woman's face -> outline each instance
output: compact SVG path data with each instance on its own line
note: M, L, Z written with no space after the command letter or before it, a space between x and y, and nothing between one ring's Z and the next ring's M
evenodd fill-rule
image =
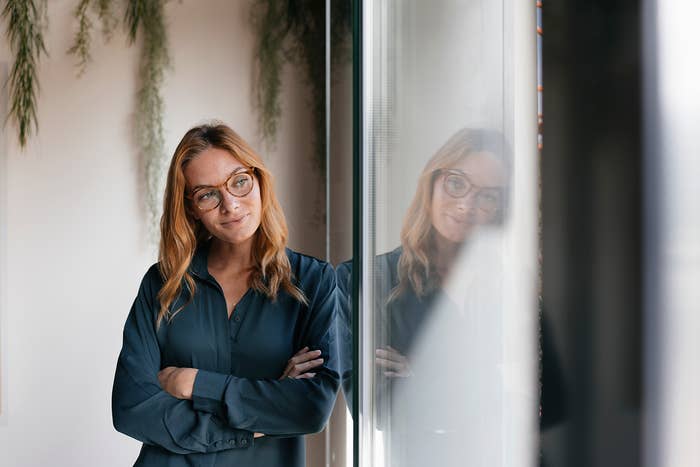
M220 192L221 202L219 206L209 211L201 211L194 203L190 203L192 215L202 222L207 231L219 240L235 244L240 244L252 239L260 224L262 212L260 190L257 178L253 175L252 179L253 186L251 191L244 196L238 197L233 195L222 185L232 173L248 168L227 151L219 148L208 148L186 164L184 171L187 193L191 193L196 189L195 196L200 193L202 188L213 187Z
M431 222L441 238L454 243L461 243L467 239L476 226L491 223L498 217L503 206L504 189L506 181L504 164L490 153L478 152L469 155L453 166L441 171L434 181L431 208Z

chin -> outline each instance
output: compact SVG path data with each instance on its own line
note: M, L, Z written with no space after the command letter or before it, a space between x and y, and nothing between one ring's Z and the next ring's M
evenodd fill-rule
M461 229L460 230L450 229L440 230L436 229L440 239L441 237L445 241L455 244L461 244L467 240L471 233L472 229L465 230Z
M254 236L257 229L250 231L247 228L245 231L241 231L233 232L227 230L219 231L213 236L217 237L220 240L229 243L233 244L237 244L244 243L248 241Z

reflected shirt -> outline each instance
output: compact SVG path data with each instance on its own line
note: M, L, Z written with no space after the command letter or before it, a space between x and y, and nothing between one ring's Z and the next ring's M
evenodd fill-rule
M113 419L116 430L144 442L135 466L305 466L304 434L322 431L332 410L339 384L335 336L336 281L333 269L329 264L287 249L294 282L306 295L308 306L299 302L285 291L280 291L275 302L250 288L237 303L229 319L223 290L207 269L208 243L198 249L188 269L197 284L192 301L184 291L170 309L184 308L168 321L155 326L159 308L157 294L163 283L157 263L146 273L124 327L123 345L117 364L112 401ZM162 390L157 378L158 371L169 366L198 368L191 400L178 400ZM313 378L278 380L291 356L305 346L321 350L324 362ZM252 439L255 432L264 433L264 437Z

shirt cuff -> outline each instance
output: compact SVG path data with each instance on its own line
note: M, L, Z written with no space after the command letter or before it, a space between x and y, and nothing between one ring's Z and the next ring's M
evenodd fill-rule
M193 387L192 399L195 410L212 408L212 403L222 403L226 387L230 376L204 370L198 370Z

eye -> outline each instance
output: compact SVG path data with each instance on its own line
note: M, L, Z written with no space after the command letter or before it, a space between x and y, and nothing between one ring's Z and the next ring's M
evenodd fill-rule
M235 188L242 188L247 186L250 181L250 179L248 175L244 174L242 175L236 176L234 179L233 184Z
M460 196L466 192L469 187L468 183L465 178L458 175L451 174L446 177L445 182L445 188L450 195L456 196Z
M196 193L195 198L197 202L208 201L206 200L212 199L215 195L215 194L214 190L200 190L202 191Z
M479 193L478 197L479 201L482 206L492 207L496 207L500 205L501 201L501 197L500 192L496 191L489 190L487 191L483 191Z
M463 181L456 177L449 177L447 181L449 188L457 190L461 190L465 187L465 183Z

